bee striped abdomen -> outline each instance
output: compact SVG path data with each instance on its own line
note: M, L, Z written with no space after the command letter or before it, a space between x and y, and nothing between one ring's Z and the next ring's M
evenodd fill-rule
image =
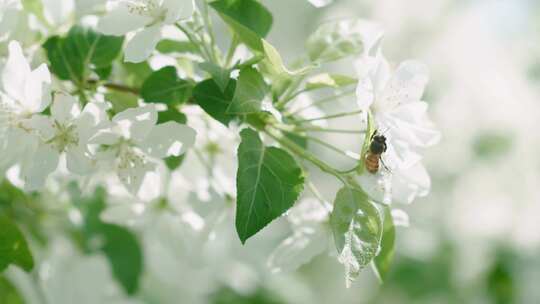
M365 166L368 171L369 172L373 174L377 173L379 169L380 158L380 154L368 153L366 156L365 162Z

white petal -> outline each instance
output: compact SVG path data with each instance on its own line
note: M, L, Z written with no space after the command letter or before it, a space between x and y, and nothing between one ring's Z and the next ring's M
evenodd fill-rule
M131 194L137 195L139 191L147 173L153 170L154 166L147 162L143 164L136 164L132 163L128 166L122 167L117 168L118 177L122 183Z
M425 64L415 61L404 61L395 72L392 78L385 88L380 100L384 108L390 109L399 105L420 100L424 92L425 87L429 79L429 70Z
M388 114L395 118L395 128L402 130L400 138L414 146L421 147L428 147L437 144L441 138L441 133L436 129L434 125L429 119L427 113L427 103L418 101L416 102L412 102L399 106Z
M399 209L392 209L391 212L392 218L395 226L400 227L408 227L410 226L410 222L408 214L403 210Z
M169 122L155 126L148 135L146 139L139 146L148 154L154 157L161 158L172 156L178 156L185 152L190 147L194 144L196 132L193 129L185 125L179 124L175 122Z
M31 118L21 121L21 125L25 128L30 130L34 130L39 135L41 140L46 141L50 139L55 135L56 131L54 126L54 122L52 121L50 117L42 115L33 115Z
M119 36L143 27L147 24L153 20L151 18L134 13L131 13L127 5L127 3L121 2L114 8L103 17L99 21L97 29L101 32L107 35L115 35Z
M105 130L97 132L93 137L91 137L88 141L89 144L106 145L112 145L116 143L121 139L120 135L110 130Z
M51 106L51 114L55 120L61 123L65 123L72 120L80 114L80 108L77 100L73 97L67 94L60 93L55 95L55 99Z
M67 167L70 172L81 175L85 175L91 172L92 168L92 160L86 155L86 151L82 147L70 148L66 153L66 157Z
M157 111L154 105L146 105L146 106L135 108L131 108L119 113L113 117L113 122L116 123L123 137L137 141L135 142L142 142L153 128L157 121Z
M301 201L291 208L288 214L288 218L291 223L296 226L300 226L308 224L321 223L328 219L329 213L332 207L326 203L323 203L313 198L306 198Z
M424 166L419 161L417 164L409 168L399 170L398 172L394 172L392 180L392 193L393 201L399 203L409 204L417 197L421 197L425 196L429 193L431 185L431 180Z
M17 128L9 128L2 136L0 146L0 172L4 173L3 172L13 165L19 160L23 157L25 151L31 150L33 145L32 141L38 140L33 136Z
M328 234L322 225L314 228L311 227L301 228L294 232L294 234L283 241L271 254L268 261L268 265L272 272L293 271L297 269L301 266L309 262L315 257L325 251L328 245Z
M106 112L106 103L99 103L91 102L86 104L80 116L75 120L74 124L77 126L77 130L79 134L79 141L87 142L92 136L96 135L97 131L111 126L111 125Z
M59 153L53 149L48 145L40 145L35 152L27 156L26 160L21 165L21 171L22 177L25 181L25 187L28 191L32 191L41 189L49 175L56 170L59 160Z
M312 5L318 8L320 8L328 5L334 1L332 0L308 0Z
M383 172L383 170L379 170L376 174L372 174L368 172L366 172L358 177L357 180L362 188L368 195L371 199L379 203L388 204L392 203L391 190L391 176L387 173Z
M25 107L27 109L33 113L39 113L49 106L51 102L51 97L50 88L51 80L50 73L46 64L42 64L35 70L31 72L29 76L26 80L25 87L25 99L20 101Z
M167 11L165 22L167 24L172 24L180 19L186 19L192 16L194 8L193 0L164 0L162 5Z
M356 94L358 107L362 110L367 111L373 103L375 95L374 94L374 90L372 82L367 78L365 78L360 80L357 86L356 90Z
M360 109L365 110L372 106L372 105L378 97L388 81L390 70L388 63L382 55L374 57L370 56L364 56L355 63L358 76L360 80L356 90L357 102Z
M23 52L19 43L15 41L11 41L9 44L9 55L2 72L2 82L4 91L12 98L19 102L25 98L25 83L31 71L30 67L24 56Z
M125 61L137 63L145 60L151 55L155 48L161 37L161 24L156 24L141 31L137 32L135 36L127 43L125 51Z

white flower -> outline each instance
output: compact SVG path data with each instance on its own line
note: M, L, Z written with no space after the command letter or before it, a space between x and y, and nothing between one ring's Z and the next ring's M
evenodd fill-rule
M81 175L85 175L91 172L92 168L92 156L88 146L89 139L96 134L99 129L106 127L107 117L105 104L91 103L86 104L83 110L81 111L78 101L72 96L60 93L55 96L55 99L51 106L51 117L46 120L37 130L45 144L49 147L57 162L60 155L65 153L67 168L70 172Z
M388 150L384 155L393 154L389 157L396 163L390 167L409 167L415 164L421 157L420 153L422 149L436 144L440 139L440 134L429 119L427 115L427 102L420 101L429 78L427 66L415 61L404 61L392 75L388 64L382 55L378 54L374 57L364 56L359 65L363 71L357 90L357 101L360 109L372 111L378 132L387 137Z
M118 176L128 191L136 196L147 173L154 170L155 165L150 158L162 159L171 156L180 156L188 147L192 146L195 140L195 131L187 126L172 122L168 122L157 125L157 111L154 105L147 105L142 107L128 109L118 114L113 117L113 126L99 132L95 137L91 139L91 143L99 144L101 147L98 153L100 159L112 162Z
M290 210L288 217L289 222L292 224L293 234L281 242L275 250L271 253L267 263L272 272L276 273L284 271L293 271L312 260L313 258L322 253L328 248L331 233L328 226L324 224L328 221L328 219L331 209L331 204L322 203L312 198L308 198L303 200Z
M379 51L375 56L364 56L359 63L360 81L357 90L357 101L361 110L371 110L378 133L386 136L388 149L382 156L381 170L376 174L365 173L359 177L359 181L362 186L374 200L385 203L395 202L402 203L411 203L415 198L427 195L430 189L430 177L421 163L423 149L437 143L440 139L440 134L429 119L427 115L427 103L421 100L425 86L428 81L428 72L426 66L416 61L408 61L401 63L392 75L389 65Z
M181 19L189 18L192 14L193 10L193 5L192 0L120 0L111 2L113 8L99 21L98 30L105 34L112 35L122 35L136 31L135 35L129 41L126 47L125 54L125 60L129 62L140 62L146 60L151 54L161 37L161 30L164 25L170 25Z
M38 135L35 130L47 120L44 116L37 115L50 105L51 98L49 86L51 82L50 74L46 65L41 65L36 69L32 71L26 59L18 42L12 41L9 45L9 54L8 59L2 71L2 88L0 92L0 156L0 172L19 162L21 163L21 173L23 178L27 183L27 187L31 190L38 188L44 179L39 172L33 170L52 166L49 162L50 151L41 145Z

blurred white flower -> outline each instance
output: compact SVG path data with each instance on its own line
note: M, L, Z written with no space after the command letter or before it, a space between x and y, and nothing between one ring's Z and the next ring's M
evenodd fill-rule
M117 1L110 1L111 9L105 16L101 18L98 24L98 30L105 34L121 36L134 31L135 35L128 41L125 52L125 60L129 62L140 62L146 60L151 54L161 37L161 31L163 26L172 24L181 19L185 19L191 17L193 10L193 4L192 0L121 0Z
M51 150L41 144L36 130L46 121L45 116L37 115L50 105L51 97L49 86L51 82L50 75L47 66L43 64L33 71L26 60L18 42L12 41L9 45L9 54L8 59L2 71L2 90L0 90L0 156L0 170L2 171L19 162L21 163L21 176L27 182L26 186L30 191L41 187L45 178L40 169L48 170L54 165L50 163Z
M290 210L288 217L293 229L293 234L281 242L275 250L271 254L267 263L272 272L292 271L309 262L315 257L325 251L329 245L330 233L329 226L324 224L328 221L329 214L331 210L331 205L325 203L325 205L313 198L309 198L303 200Z
M98 154L98 159L112 164L121 181L130 193L137 195L143 181L147 173L155 169L155 165L150 158L162 159L171 156L178 156L185 152L195 142L195 131L187 126L172 121L157 125L157 111L154 105L147 105L141 107L128 109L114 116L112 127L100 131L89 142L101 145Z
M12 0L0 0L0 39L7 35L13 30L14 30L17 22L18 17L18 13L20 10L18 5L18 1Z

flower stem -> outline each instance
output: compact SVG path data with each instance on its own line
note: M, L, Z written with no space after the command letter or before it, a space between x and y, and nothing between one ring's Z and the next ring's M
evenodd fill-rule
M267 127L267 128L261 130L270 137L275 140L279 143L284 147L292 152L301 158L307 160L315 165L324 172L333 175L344 183L347 183L346 179L340 172L329 165L308 151L304 149L291 140L284 136L280 133L276 133L273 129Z
M188 39L189 40L199 49L199 52L207 61L212 62L212 57L209 52L206 48L206 44L198 39L186 28L178 22L174 24L178 29L184 33Z
M314 142L329 149L338 153L342 155L350 158L354 160L360 160L360 155L358 155L350 151L344 151L322 140L315 137L310 136L301 134L296 134L294 135L299 136L306 139Z
M342 93L335 95L330 96L316 101L306 106L300 108L287 115L287 116L291 116L299 113L307 109L332 101L354 94L356 92L353 90L349 90L351 91L346 91Z
M215 38L214 34L213 27L209 14L208 4L206 0L202 0L203 4L202 12L203 20L205 24L210 40L210 54L216 64L219 60L215 50Z
M294 120L294 122L300 123L311 122L315 121L331 119L345 117L354 115L358 114L363 113L363 110L355 110L357 111L346 112L329 115L314 118L298 120Z
M276 124L275 127L281 130L289 132L303 131L306 132L316 132L331 133L354 134L364 134L367 132L364 130L355 130L339 129L325 128L313 126L295 126L280 124Z

